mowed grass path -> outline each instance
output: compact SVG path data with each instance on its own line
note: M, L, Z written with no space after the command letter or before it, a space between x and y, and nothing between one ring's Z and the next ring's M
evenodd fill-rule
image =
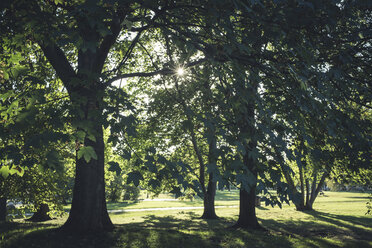
M368 194L343 192L326 192L326 196L320 196L314 205L315 211L300 212L296 211L293 206L284 205L282 209L262 206L257 208L257 215L261 224L269 231L265 232L229 228L237 220L238 208L219 208L215 211L222 218L209 221L198 219L203 210L173 210L138 212L114 213L110 214L112 220L117 227L113 232L81 236L74 234L61 233L58 228L66 219L62 218L38 224L19 221L0 224L0 247L106 247L110 248L123 247L194 247L334 247L372 247L372 216L365 216ZM147 201L130 204L109 204L109 209L115 210L120 209L166 207L201 206L203 201L169 201L165 202ZM237 191L218 192L217 205L238 205Z

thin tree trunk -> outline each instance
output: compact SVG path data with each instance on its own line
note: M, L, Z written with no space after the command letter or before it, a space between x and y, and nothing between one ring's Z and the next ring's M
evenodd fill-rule
M204 211L202 216L200 217L203 219L217 219L218 217L215 212L215 203L216 185L216 181L213 180L213 174L209 172L209 175L207 189L204 195ZM211 137L213 137L210 141L209 145L208 146L208 163L211 164L216 164L217 159L216 159L215 155L216 145L216 139L214 130L208 128L206 132L210 132Z
M317 169L314 169L313 175L313 179L311 187L311 191L310 192L308 201L306 203L306 207L305 205L306 210L310 210L314 209L312 208L313 202L312 204L312 199L314 199L314 195L316 190L317 181L317 177L318 173Z
M302 164L300 167L299 165L300 181L300 201L299 205L296 205L296 209L298 210L302 210L304 207L305 197L304 180L304 174Z
M37 211L35 212L31 218L27 219L29 221L36 222L40 222L47 221L53 219L49 216L48 212L50 211L48 204L44 203L42 203L37 207Z
M306 185L306 194L305 209L306 207L306 206L310 200L310 188L309 179L307 178L305 179Z
M6 204L7 200L6 197L1 197L0 200L0 221L6 221L7 211Z

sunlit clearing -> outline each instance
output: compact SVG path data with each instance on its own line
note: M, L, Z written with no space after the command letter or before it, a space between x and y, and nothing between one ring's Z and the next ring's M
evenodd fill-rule
M183 76L185 74L185 70L181 67L180 66L177 70L177 75L179 76Z

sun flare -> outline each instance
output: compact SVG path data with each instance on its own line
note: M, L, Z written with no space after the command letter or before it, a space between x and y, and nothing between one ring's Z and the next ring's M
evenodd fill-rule
M180 67L177 69L177 74L178 76L182 76L186 73L185 72L184 68Z

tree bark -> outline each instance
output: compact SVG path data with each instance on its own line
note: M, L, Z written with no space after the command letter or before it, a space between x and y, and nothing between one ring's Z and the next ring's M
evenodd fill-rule
M7 200L6 197L1 197L0 200L0 221L6 221L7 211L6 204Z
M29 221L36 222L40 222L47 221L53 219L49 216L48 212L50 211L48 204L44 203L42 203L37 207L37 211L35 212L31 218L27 219Z

